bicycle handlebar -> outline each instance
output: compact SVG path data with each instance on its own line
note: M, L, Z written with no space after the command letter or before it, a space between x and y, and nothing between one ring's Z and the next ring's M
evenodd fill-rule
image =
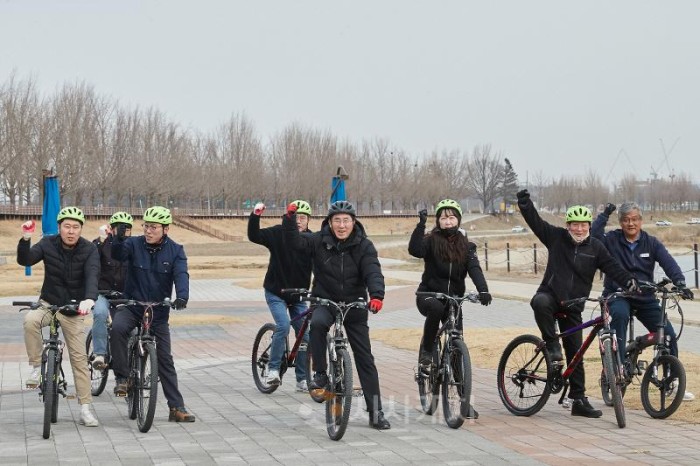
M162 306L166 306L172 308L174 307L174 303L168 297L165 300L157 302L143 302L131 299L114 299L109 301L118 307L129 306L137 306L150 307L152 308Z
M465 301L468 301L474 303L479 303L479 292L472 291L462 296L452 296L444 293L436 292L431 292L417 291L415 296L421 296L430 297L441 300L451 300L456 302L460 304Z
M64 315L69 316L74 316L79 315L78 308L78 303L74 304L69 304L61 306L55 305L45 305L45 307L54 313L58 312ZM42 302L24 301L13 301L12 304L14 306L21 306L18 312L29 309L30 310L34 310L42 307Z
M116 290L98 290L98 294L103 296L108 300L111 302L118 299L124 299L124 293Z

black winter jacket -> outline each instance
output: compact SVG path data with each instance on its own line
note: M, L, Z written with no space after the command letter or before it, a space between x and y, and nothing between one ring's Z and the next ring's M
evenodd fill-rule
M476 245L468 241L468 255L466 263L454 263L442 261L433 255L432 242L433 235L425 235L425 225L418 224L414 230L409 242L408 250L411 255L417 258L423 258L425 265L418 291L440 292L455 296L463 296L466 290L465 279L468 274L479 292L488 292L488 287L476 253Z
M110 233L103 242L98 239L92 240L97 248L100 260L100 276L98 284L100 290L110 290L124 292L126 273L128 264L117 260L112 257L112 245L117 239Z
M554 226L541 219L532 202L528 200L525 204L519 204L522 215L531 230L548 249L548 262L543 279L537 291L552 293L559 302L580 297L589 296L596 270L600 269L618 283L625 284L633 278L631 274L622 268L600 241L590 236L579 245L574 241L567 229Z
M32 266L43 260L45 269L40 298L50 304L59 306L69 304L72 300L79 302L85 299L96 300L98 295L99 259L96 247L92 242L81 237L75 247L70 249L64 247L59 235L44 236L38 243L31 246L30 242L20 238L17 249L17 261L19 265Z
M384 299L385 290L384 279L376 250L372 242L368 239L362 224L356 220L353 232L347 240L341 242L332 234L327 219L323 221L320 232L302 233L297 230L295 215L290 218L284 215L283 224L288 243L294 248L312 257L314 275L311 295L339 302L353 302L361 298L367 300L368 292L370 298Z
M290 304L295 297L282 295L281 290L285 288L303 288L308 289L310 285L312 265L311 256L293 248L288 245L282 224L260 229L260 216L250 213L248 225L248 239L252 242L266 247L270 253L270 259L263 285L264 289L273 294L284 299ZM307 228L306 233L311 233ZM298 297L294 300L298 302Z

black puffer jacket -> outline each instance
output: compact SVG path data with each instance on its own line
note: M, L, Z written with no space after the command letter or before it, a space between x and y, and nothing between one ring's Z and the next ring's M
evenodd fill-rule
M32 266L43 260L45 269L40 298L52 305L62 305L69 304L72 299L79 302L85 299L97 299L99 271L100 267L97 249L93 243L83 238L79 238L78 242L74 248L70 249L64 248L59 235L44 236L39 242L31 246L30 242L20 239L17 249L17 261L20 266Z
M104 241L94 240L93 241L97 248L100 260L100 276L98 284L100 290L124 291L125 281L128 264L117 260L112 257L112 248L115 238L112 234L109 234Z
M353 232L347 240L341 242L332 234L327 219L323 221L320 232L310 233L298 233L295 216L289 218L284 216L283 225L288 243L294 248L312 257L314 277L312 287L313 296L344 302L353 302L361 298L367 300L367 296L383 300L385 292L384 279L376 250L372 242L368 239L362 224L356 220Z
M633 278L631 274L623 269L600 241L590 236L580 244L576 243L565 228L554 226L541 219L530 199L529 200L519 206L524 219L533 232L548 249L548 261L544 276L537 292L550 292L560 301L589 296L596 270L600 269L618 283L625 284Z
M418 224L414 230L410 239L408 250L411 255L417 258L423 258L425 265L418 291L440 292L455 296L463 296L466 290L465 281L467 275L469 275L478 292L488 292L488 287L476 253L476 245L471 242L467 242L468 254L467 261L463 263L452 263L443 261L434 256L432 246L433 234L425 236L425 225ZM466 238L460 238L458 238L466 242Z

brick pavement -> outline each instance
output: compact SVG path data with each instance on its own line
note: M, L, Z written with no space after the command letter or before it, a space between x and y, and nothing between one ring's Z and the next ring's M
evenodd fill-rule
M49 440L41 439L42 406L35 391L22 390L22 380L27 368L21 334L21 317L12 307L0 306L0 353L0 463L5 464L75 463L80 464L324 464L332 462L340 464L442 463L457 464L544 464L563 465L607 461L619 464L699 464L700 427L672 420L658 421L649 418L644 412L628 410L628 428L617 429L612 408L604 408L604 417L596 420L573 418L553 400L537 415L527 418L511 416L499 401L493 371L477 369L473 372L475 403L481 417L454 431L445 425L440 414L425 417L420 411L413 374L416 354L374 342L373 346L379 369L386 414L392 422L392 430L379 432L369 428L360 398L355 401L348 431L340 442L329 441L323 425L323 406L294 391L290 380L269 396L256 391L251 377L250 352L256 329L270 318L265 306L251 291L238 288L225 281L193 281L192 288L198 297L188 312L235 315L243 319L239 324L173 327L174 349L182 390L189 409L198 416L195 424L168 423L166 402L161 396L154 426L148 434L139 433L134 421L127 419L125 402L109 394L113 384L93 403L101 424L97 429L75 425L79 412L76 400L60 400L59 419ZM468 309L465 325L492 327L520 325L532 326L530 308L521 301L497 299L491 307ZM413 307L413 287L393 287L387 294L386 309L370 320L371 328L421 327L423 321ZM593 400L596 406L602 406L601 400Z

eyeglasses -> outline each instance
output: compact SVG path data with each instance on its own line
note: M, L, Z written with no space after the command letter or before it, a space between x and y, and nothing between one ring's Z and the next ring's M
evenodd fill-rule
M634 216L636 217L624 217L619 221L622 223L636 223L641 222L642 218L638 216Z
M157 229L163 225L157 224L143 224L142 226L145 231L154 231L159 230Z
M344 225L349 225L353 223L353 220L348 218L343 219L335 218L336 219L332 219L332 224L337 226Z

